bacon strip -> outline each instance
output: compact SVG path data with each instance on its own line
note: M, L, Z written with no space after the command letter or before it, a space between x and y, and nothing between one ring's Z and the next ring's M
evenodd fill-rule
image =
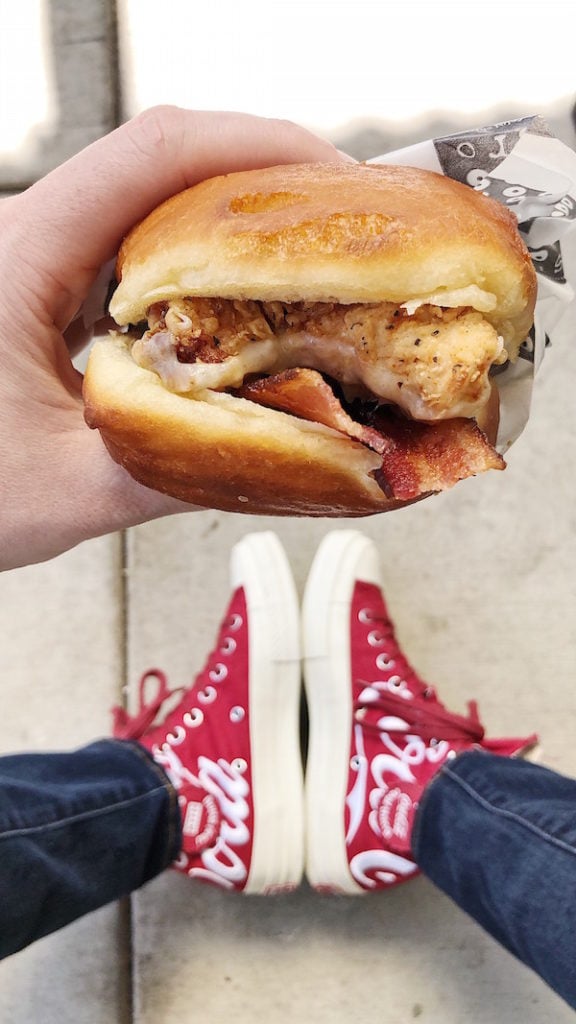
M492 468L505 469L504 460L493 448L474 420L462 418L425 423L408 419L385 406L367 414L360 408L357 417L365 422L360 422L346 412L329 385L318 371L306 369L293 369L245 384L234 393L255 402L330 427L369 447L382 456L382 465L373 475L387 497L399 500L411 500L425 494L448 489L461 480Z
M424 423L408 419L381 408L373 418L373 427L384 432L391 444L384 455L382 467L373 475L388 497L410 500L428 492L439 492L450 488L459 481L491 469L504 470L505 462L490 444L485 435L473 419L460 418Z
M376 429L357 422L348 415L329 385L318 371L309 369L295 368L271 376L260 378L250 383L245 383L235 394L261 404L337 430L383 454L390 442Z

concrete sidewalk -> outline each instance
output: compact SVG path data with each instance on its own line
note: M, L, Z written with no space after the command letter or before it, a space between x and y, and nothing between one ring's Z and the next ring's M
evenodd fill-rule
M386 894L357 899L323 898L306 890L275 899L233 897L168 872L120 907L108 907L0 964L0 1021L4 1024L157 1024L243 1022L400 1024L420 1018L430 1024L538 1024L573 1020L573 1014L539 980L507 954L423 878ZM468 698L477 698L489 734L541 732L544 764L575 776L576 666L576 475L573 470L573 439L576 435L576 345L568 339L549 353L537 386L531 423L510 454L507 472L469 481L447 494L398 513L354 523L377 541L385 566L386 590L401 640L421 673L436 684L449 707L462 711ZM3 689L0 750L68 748L109 732L108 707L118 700L124 680L133 689L141 672L152 664L164 666L173 685L188 682L209 649L227 597L227 562L232 544L247 530L275 528L286 545L300 590L319 539L339 522L253 519L204 511L132 530L124 546L117 537L90 542L51 563L0 576L1 669Z

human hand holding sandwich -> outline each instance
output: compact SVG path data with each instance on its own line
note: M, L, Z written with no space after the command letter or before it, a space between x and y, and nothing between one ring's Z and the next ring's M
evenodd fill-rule
M49 559L87 539L189 508L186 504L139 484L111 459L97 431L89 431L83 418L82 379L70 360L79 340L68 332L101 266L113 257L126 233L164 199L206 178L229 171L295 162L324 161L333 163L343 159L333 146L291 123L236 114L193 112L168 107L149 110L89 147L20 195L0 202L0 355L2 366L0 381L0 570Z

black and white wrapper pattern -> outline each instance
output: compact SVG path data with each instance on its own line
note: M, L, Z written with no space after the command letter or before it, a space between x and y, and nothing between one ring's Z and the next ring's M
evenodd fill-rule
M368 163L387 163L418 167L444 174L506 205L517 216L519 229L531 255L538 278L538 292L533 330L521 347L518 359L496 369L500 394L500 424L496 448L503 454L518 437L528 421L534 377L541 364L546 347L552 343L566 317L571 320L576 339L576 153L552 135L547 125L538 115L519 119L430 140L371 159ZM88 330L105 314L113 285L114 261L103 268L78 315Z
M519 231L529 250L538 279L534 327L522 346L517 360L496 368L500 398L500 420L497 449L504 454L521 433L528 421L534 377L541 364L545 351L568 319L572 324L576 342L576 153L552 135L544 121L537 115L430 140L371 159L369 163L390 163L427 169L446 175L507 206L517 216Z

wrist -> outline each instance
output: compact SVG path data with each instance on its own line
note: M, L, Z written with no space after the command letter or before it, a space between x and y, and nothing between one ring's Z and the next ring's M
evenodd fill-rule
M12 569L50 559L87 540L123 529L159 517L191 510L190 506L140 485L110 458L98 434L81 427L76 435L62 439L51 449L44 451L35 450L27 465L14 466L7 472L0 515L0 570Z

